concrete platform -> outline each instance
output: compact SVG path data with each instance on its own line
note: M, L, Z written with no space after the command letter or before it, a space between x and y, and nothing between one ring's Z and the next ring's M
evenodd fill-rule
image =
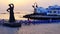
M14 27L21 27L21 23L3 23L3 26Z
M60 16L55 16L51 15L53 16L49 15L26 15L22 17L26 18L35 19L41 20L42 19L60 19Z

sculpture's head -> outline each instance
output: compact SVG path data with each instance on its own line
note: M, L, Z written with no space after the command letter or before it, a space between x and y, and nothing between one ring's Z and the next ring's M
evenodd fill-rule
M9 7L13 7L14 4L10 3L12 4L9 4Z

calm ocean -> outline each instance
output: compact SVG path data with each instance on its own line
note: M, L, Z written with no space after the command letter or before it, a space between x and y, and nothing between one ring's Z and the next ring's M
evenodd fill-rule
M36 25L38 24L34 25L33 24L29 25L22 25L22 27L18 28L14 28L2 26L0 24L0 34L60 34L60 23L48 24L50 23L46 24L40 24ZM27 18L23 18L23 15L30 14L34 12L23 11L19 11L21 12L16 11L14 15L15 15L15 19L18 20L27 20ZM0 19L9 19L9 14L8 13L6 14L0 14Z
M31 13L34 13L32 11L16 11L14 12L15 13L14 15L16 20L27 20L27 18L23 18L24 15L26 15L26 14L31 14ZM0 19L9 19L9 13L5 11L5 13L4 12L0 13ZM6 13L6 14L5 14Z

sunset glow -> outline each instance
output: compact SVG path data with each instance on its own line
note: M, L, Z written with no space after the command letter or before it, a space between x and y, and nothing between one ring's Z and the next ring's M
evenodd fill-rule
M6 4L12 3L16 5L26 5L30 3L34 2L34 0L4 0L6 1L2 0L0 2L2 5L3 3Z
M59 3L60 0L0 0L0 7L1 9L0 10L6 10L6 9L8 6L8 4L13 3L15 6L16 10L33 10L32 6L34 2L37 2L38 6L42 7L46 7L54 5L58 4L56 5L60 5L60 1Z
M13 3L17 5L24 5L28 3L30 3L26 1L28 0L23 1L25 0L11 0L10 3Z

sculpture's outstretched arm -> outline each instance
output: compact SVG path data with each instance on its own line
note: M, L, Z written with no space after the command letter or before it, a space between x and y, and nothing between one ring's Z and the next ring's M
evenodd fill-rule
M9 13L10 8L8 8L7 10Z

